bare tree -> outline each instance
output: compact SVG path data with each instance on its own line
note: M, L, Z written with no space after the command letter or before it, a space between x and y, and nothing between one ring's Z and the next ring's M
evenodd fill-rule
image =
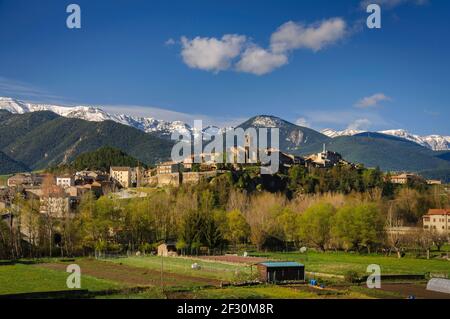
M386 221L386 228L385 226L386 233L386 237L387 243L390 249L390 253L393 249L397 253L397 257L401 259L401 251L402 247L405 243L405 234L401 230L402 225L403 227L403 222L396 212L394 208L394 204L390 204L388 210Z

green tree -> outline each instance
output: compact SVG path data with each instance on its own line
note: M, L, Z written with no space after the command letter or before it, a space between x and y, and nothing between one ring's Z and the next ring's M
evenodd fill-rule
M239 210L235 209L236 210L229 211L226 216L227 220L227 226L225 236L226 239L233 243L236 248L239 243L247 241L250 234L250 227L246 220L244 216Z
M335 213L335 208L331 204L325 203L319 203L308 208L304 213L300 215L298 223L300 239L319 248L319 249L324 250L330 241L331 235L330 233L331 229L331 220Z
M224 236L222 230L223 228L222 223L224 223L224 213L219 210L215 210L212 212L206 212L205 215L203 229L203 237L206 245L208 248L210 254L211 250L216 248L222 245Z
M370 203L368 204L365 203L361 204L344 206L337 211L333 224L333 234L338 242L342 243L347 250L353 248L359 250L364 247L370 252L372 247L382 242L384 233L384 220L376 204Z

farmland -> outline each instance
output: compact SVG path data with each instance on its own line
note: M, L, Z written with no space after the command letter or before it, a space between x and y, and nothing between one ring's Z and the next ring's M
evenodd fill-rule
M16 263L17 264L5 265L0 265L0 295L39 292L58 291L67 290L66 281L68 274L64 271L60 271L49 269L42 267L38 264ZM82 276L82 287L91 291L99 291L107 289L115 289L121 287L121 284L103 279L90 276Z
M290 261L296 261L305 264L307 271L325 273L339 275L343 275L349 271L354 271L361 275L365 274L367 266L373 264L380 265L382 274L417 274L436 273L450 275L450 261L441 259L425 259L406 257L399 259L392 256L391 257L373 254L374 255L365 255L353 253L337 252L328 252L324 253L312 251L305 254L297 253L265 253L255 254L255 256L265 257L271 259L276 259Z
M128 257L100 260L88 258L78 258L72 261L61 261L55 258L34 262L6 263L0 266L0 295L27 293L39 293L69 290L66 286L67 273L65 271L68 264L75 263L80 266L82 273L82 288L89 291L88 298L136 298L140 299L153 298L172 298L193 299L202 298L219 299L223 298L266 299L274 298L293 299L310 299L384 298L405 298L409 295L415 295L419 298L442 298L447 295L431 293L425 290L426 281L417 281L410 283L385 283L381 289L369 289L362 284L352 284L338 278L328 278L319 280L324 289L311 287L307 284L273 285L262 284L247 286L222 285L226 283L240 282L251 279L255 274L255 268L246 263L235 263L224 261L230 256L206 258L169 257L145 256ZM341 275L350 269L363 275L368 264L378 263L384 273L395 274L405 274L431 272L438 273L448 273L450 269L449 261L388 257L372 255L361 255L346 253L323 253L310 251L306 254L294 253L277 253L257 254L262 258L298 261L304 263L308 272L317 272L334 275ZM199 264L197 270L190 267L195 263Z
M161 264L161 257L151 256L144 257L134 257L115 259L111 259L112 262L135 267L148 269L154 271L160 272L162 266L165 272L181 274L195 277L200 276L204 278L212 279L218 281L232 281L239 278L241 276L248 276L251 272L251 268L244 265L215 262L194 258L166 257L164 259L163 264ZM191 268L192 263L197 263L201 265L201 270L196 270Z

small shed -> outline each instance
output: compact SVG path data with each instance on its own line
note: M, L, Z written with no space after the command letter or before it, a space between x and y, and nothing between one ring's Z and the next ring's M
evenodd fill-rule
M433 278L428 281L426 289L432 291L433 291L450 294L450 281L449 279L441 278Z
M175 243L161 243L157 248L157 252L158 256L162 256L166 257L171 256L178 256L177 252L176 245Z
M269 282L296 281L305 281L305 269L304 265L296 262L264 262L257 264L261 282Z

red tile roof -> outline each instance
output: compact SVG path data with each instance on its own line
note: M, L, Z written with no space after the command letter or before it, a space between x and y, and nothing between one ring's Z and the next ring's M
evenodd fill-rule
M428 213L424 216L429 215L450 215L450 209L448 208L446 209L429 209Z

